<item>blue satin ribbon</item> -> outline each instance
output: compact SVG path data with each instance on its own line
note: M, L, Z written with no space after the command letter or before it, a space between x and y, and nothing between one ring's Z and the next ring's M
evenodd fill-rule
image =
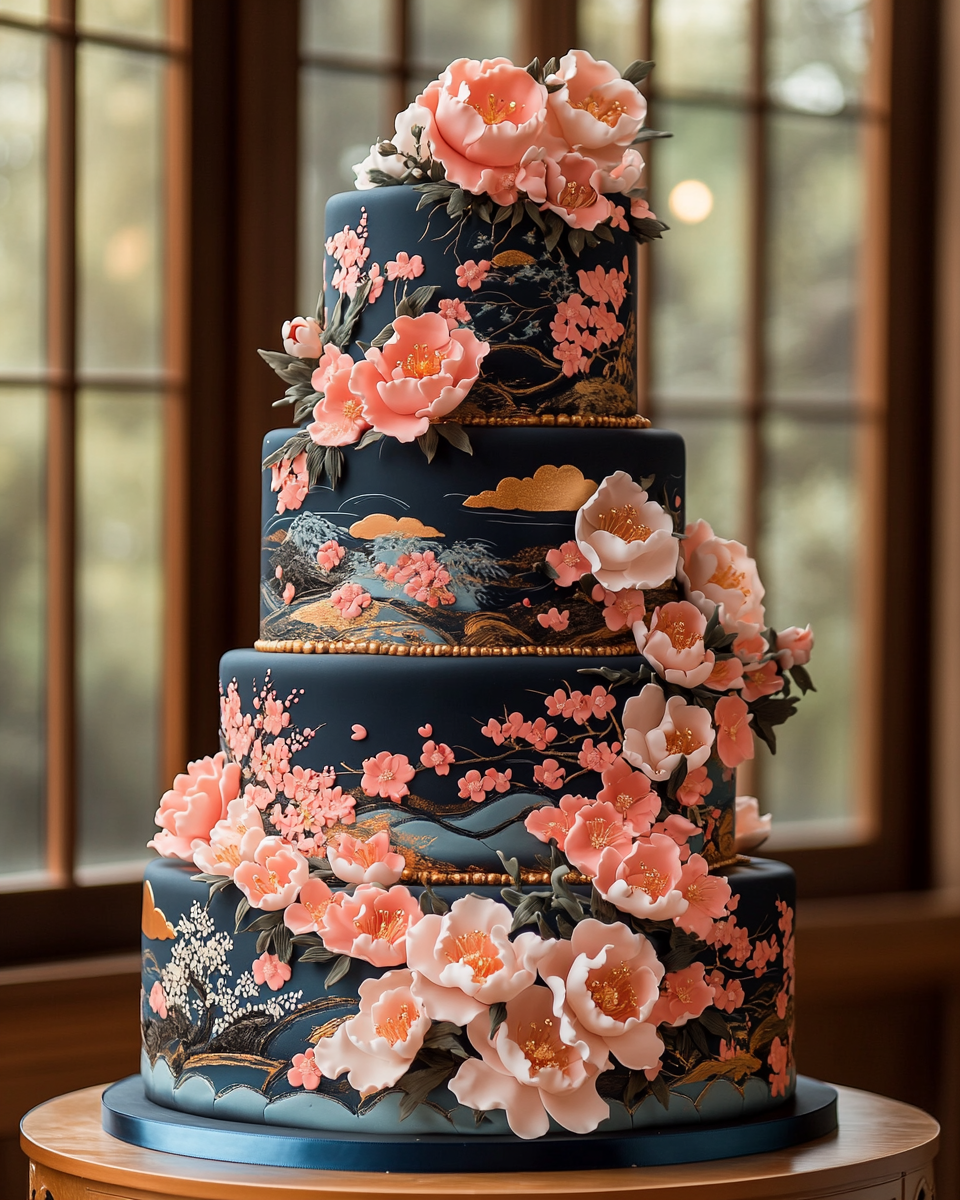
M306 1133L300 1129L253 1125L198 1116L161 1107L146 1098L141 1077L136 1074L107 1088L102 1099L102 1127L117 1139L145 1148L189 1157L253 1165L351 1171L407 1173L453 1173L587 1170L686 1164L780 1150L827 1135L837 1129L836 1092L831 1086L799 1076L795 1096L781 1107L744 1121L587 1135L550 1135L527 1142L515 1137L486 1136L470 1138L454 1135L397 1136Z

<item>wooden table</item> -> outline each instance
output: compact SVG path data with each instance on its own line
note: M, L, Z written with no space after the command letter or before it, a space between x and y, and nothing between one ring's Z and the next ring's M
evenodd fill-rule
M31 1111L23 1120L21 1145L31 1160L31 1196L38 1200L173 1200L385 1200L389 1197L437 1200L525 1200L572 1197L582 1200L773 1200L934 1200L933 1162L938 1146L938 1124L924 1112L902 1103L847 1088L839 1088L839 1133L787 1151L684 1166L557 1173L446 1175L404 1175L265 1168L182 1157L138 1148L116 1140L101 1129L99 1086L56 1098Z

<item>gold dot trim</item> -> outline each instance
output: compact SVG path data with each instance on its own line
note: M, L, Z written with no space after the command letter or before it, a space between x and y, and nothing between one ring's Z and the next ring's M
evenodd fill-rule
M566 645L475 646L467 645L429 644L410 645L373 640L352 642L347 641L286 639L288 640L257 640L253 646L258 652L308 654L372 654L407 657L516 657L525 656L548 657L602 657L635 655L637 650L635 641L613 644L607 643L594 646Z
M589 428L647 428L651 426L651 420L638 415L624 417L587 414L554 414L547 413L526 416L506 417L488 417L480 415L463 415L456 418L459 424L469 426L513 427L530 426Z
M438 885L506 886L513 884L513 877L507 874L499 873L439 870L430 871L408 868L403 871L401 878L404 882ZM521 868L521 881L525 884L549 884L552 879L548 871L525 869ZM577 872L570 872L564 877L567 884L587 884L591 882L590 877Z

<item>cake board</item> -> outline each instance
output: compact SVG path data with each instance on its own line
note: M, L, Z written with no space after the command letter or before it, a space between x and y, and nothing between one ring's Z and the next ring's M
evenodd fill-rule
M685 1127L585 1135L551 1134L530 1141L496 1136L467 1138L430 1135L321 1134L295 1128L218 1120L167 1109L147 1099L140 1075L128 1077L108 1087L101 1098L103 1130L122 1141L144 1148L190 1157L253 1165L348 1171L410 1172L414 1173L560 1171L679 1165L781 1150L828 1135L837 1129L837 1091L831 1086L800 1075L795 1095L779 1108L743 1121L706 1123Z

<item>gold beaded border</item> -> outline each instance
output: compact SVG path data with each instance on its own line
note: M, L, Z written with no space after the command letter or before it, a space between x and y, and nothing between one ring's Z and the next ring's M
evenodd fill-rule
M498 657L534 656L543 657L597 657L620 656L637 653L636 642L629 642L591 646L537 646L531 645L509 646L487 646L432 644L411 645L373 640L353 642L343 641L288 639L284 640L257 640L253 647L257 652L308 654L371 654L407 657Z
M405 882L419 883L429 885L445 884L450 885L467 885L508 886L514 883L513 877L507 874L499 873L439 870L432 871L408 868L402 872L401 879ZM521 869L521 881L525 884L548 884L552 881L550 872L539 870ZM563 878L567 884L586 884L591 882L590 877L577 872L570 872Z
M637 415L627 417L605 416L590 414L546 414L512 417L487 417L480 415L466 415L457 417L458 424L469 426L513 427L532 426L590 428L649 428L652 422L647 418Z

